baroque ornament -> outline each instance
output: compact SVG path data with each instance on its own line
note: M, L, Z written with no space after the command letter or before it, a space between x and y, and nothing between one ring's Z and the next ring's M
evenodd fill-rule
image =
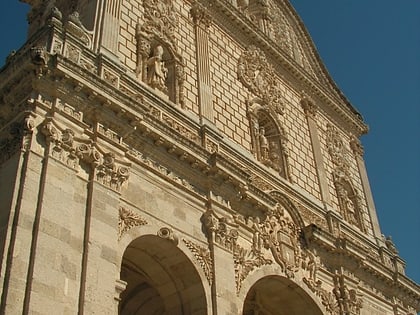
M254 46L249 46L242 54L238 62L238 68L237 70L238 78L245 87L252 93L259 97L264 106L277 113L282 114L284 110L283 97L281 90L280 83L277 79L273 66L269 64L264 53L258 48Z
M120 240L124 234L132 228L138 226L146 225L148 222L143 218L131 210L120 206L119 211L118 236L118 240Z
M183 240L183 241L193 254L203 270L210 285L212 284L213 280L213 263L210 250L206 247L200 246L191 241L184 239Z

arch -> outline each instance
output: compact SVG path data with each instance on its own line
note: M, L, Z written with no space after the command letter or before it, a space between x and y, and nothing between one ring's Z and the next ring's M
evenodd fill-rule
M255 272L249 276L243 285L239 295L240 300L243 301L243 315L252 315L256 314L263 315L290 315L301 314L322 315L324 308L316 295L307 288L304 283L294 279L289 279L279 275L280 271L278 267L274 265L268 265L260 268Z
M202 315L209 314L209 295L204 287L203 278L195 267L190 258L173 241L154 235L147 234L136 238L129 243L122 256L120 278L127 283L126 289L120 294L121 300L119 307L119 314L123 315L128 314L187 314Z
M277 171L284 179L289 179L289 171L287 159L288 158L287 141L286 133L284 129L274 117L278 116L271 108L265 105L261 99L253 99L248 105L248 113L250 126L252 147L252 151L255 157L263 164Z

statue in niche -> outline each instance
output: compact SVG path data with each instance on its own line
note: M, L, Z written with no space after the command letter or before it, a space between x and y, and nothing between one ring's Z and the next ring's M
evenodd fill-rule
M153 52L153 56L147 60L147 82L150 86L163 92L167 94L168 90L166 84L167 74L168 76L168 71L163 60L163 55L164 51L162 46L159 45L154 48Z
M269 159L269 146L267 137L265 135L265 130L262 126L259 131L259 138L260 148L261 158L263 162Z

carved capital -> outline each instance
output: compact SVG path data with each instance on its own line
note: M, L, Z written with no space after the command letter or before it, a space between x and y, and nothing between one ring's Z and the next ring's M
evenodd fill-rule
M208 28L210 25L212 21L212 19L208 11L204 6L197 2L195 2L192 6L190 13L191 16L195 25L202 25Z
M363 156L364 152L364 149L361 143L361 142L356 136L352 135L350 141L350 146L353 152L356 156Z
M310 95L309 95L304 91L303 91L301 96L301 100L300 103L306 115L310 117L315 117L317 112L317 107L314 101Z

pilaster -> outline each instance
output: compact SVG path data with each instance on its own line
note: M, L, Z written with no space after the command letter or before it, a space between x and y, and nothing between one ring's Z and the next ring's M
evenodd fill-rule
M201 120L206 120L212 123L214 122L213 101L210 73L209 54L209 34L208 30L211 23L211 18L207 11L207 9L198 3L194 3L190 11L190 13L194 23L196 48L197 74L197 79L199 91L198 96L198 100Z
M373 197L370 186L369 182L366 168L363 157L364 151L359 139L353 135L351 138L350 143L351 148L355 156L357 165L359 171L363 189L372 226L374 235L380 244L378 245L383 245L382 235L381 232L377 215Z
M313 100L304 92L301 101L301 105L303 109L307 119L311 141L315 162L319 183L322 200L325 205L331 205L331 196L330 196L327 178L327 174L325 169L324 164L319 137L317 126L316 119L317 108Z

